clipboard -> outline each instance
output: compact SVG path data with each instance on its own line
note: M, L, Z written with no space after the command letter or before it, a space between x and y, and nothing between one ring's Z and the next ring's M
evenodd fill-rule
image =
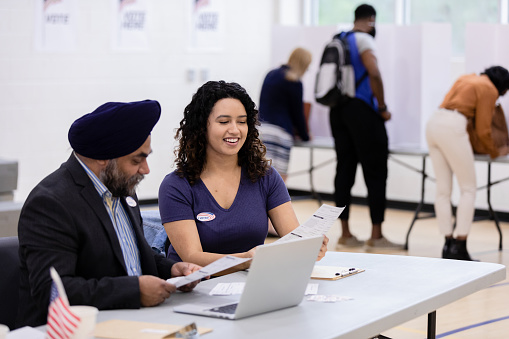
M348 267L328 266L315 266L313 270L311 275L311 279L326 280L337 280L349 277L365 271L364 269Z
M94 337L117 339L136 339L140 338L147 339L157 339L176 338L176 333L184 326L175 325L144 322L120 320L111 320L103 322L96 325L94 332ZM199 327L197 330L200 336L204 334L212 331L212 329Z

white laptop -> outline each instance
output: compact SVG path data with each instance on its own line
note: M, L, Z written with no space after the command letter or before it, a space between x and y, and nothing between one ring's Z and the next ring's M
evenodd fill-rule
M237 319L298 305L302 300L323 240L323 236L319 236L273 244L258 246L250 267L242 294L238 302L225 304L224 300L216 305L210 304L185 304L172 308L175 312L192 314L229 319Z

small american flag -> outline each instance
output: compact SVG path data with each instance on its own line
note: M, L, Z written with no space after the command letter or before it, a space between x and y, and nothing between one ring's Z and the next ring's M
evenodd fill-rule
M201 7L205 7L209 5L209 0L195 0L194 11L196 11Z
M58 274L52 266L50 272L53 281L51 289L46 331L46 338L57 339L66 339L71 337L78 326L80 322L80 318L71 311L64 287Z
M121 12L124 8L125 7L136 3L136 0L119 0L119 12Z
M54 4L56 4L62 1L63 0L43 0L43 10L46 11L48 7L49 7Z

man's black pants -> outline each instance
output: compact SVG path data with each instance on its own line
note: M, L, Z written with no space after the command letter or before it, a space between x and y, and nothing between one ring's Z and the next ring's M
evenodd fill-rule
M360 99L351 99L342 106L331 108L330 115L330 123L333 136L335 140L335 147L337 158L337 164L335 180L335 202L337 206L346 206L339 219L348 220L349 216L349 206L351 202L351 189L355 182L356 171L358 163L361 164L368 195L368 201L371 219L374 224L383 222L386 205L386 184L388 172L387 166L388 156L388 139L384 121L379 114Z

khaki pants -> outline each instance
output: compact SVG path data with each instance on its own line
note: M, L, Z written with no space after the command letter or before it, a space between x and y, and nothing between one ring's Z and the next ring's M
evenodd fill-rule
M456 177L460 190L460 197L456 213L456 236L464 236L468 235L474 215L476 190L477 191L473 150L466 130L467 118L460 112L443 109L438 109L429 120L426 127L426 136L431 160L436 178L436 197L434 205L440 232L445 235L451 235L453 231L451 200L453 173Z

